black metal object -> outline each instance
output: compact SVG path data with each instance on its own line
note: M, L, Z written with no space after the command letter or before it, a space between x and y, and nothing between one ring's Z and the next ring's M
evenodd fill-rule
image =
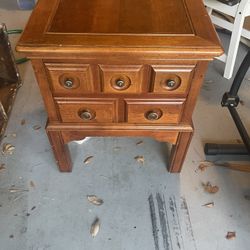
M243 145L225 144L215 144L209 143L205 144L205 154L210 155L225 154L229 154L246 155L250 154L250 138L248 133L236 109L240 100L238 93L239 89L248 70L250 66L250 50L249 50L242 63L235 77L232 85L230 91L224 94L221 103L222 107L227 107L232 117L240 135L244 143Z

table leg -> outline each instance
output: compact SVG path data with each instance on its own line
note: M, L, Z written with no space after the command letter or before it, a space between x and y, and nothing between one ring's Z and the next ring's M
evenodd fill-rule
M172 146L171 154L170 155L170 159L168 167L168 171L172 173L178 173L181 171L183 163L185 159L186 154L193 134L193 132L180 132L178 136L176 144Z
M68 147L68 145L64 143L64 141L60 131L53 131L47 130L47 134L51 144L53 151L55 157L60 171L63 172L71 172L72 168L72 166L70 154Z

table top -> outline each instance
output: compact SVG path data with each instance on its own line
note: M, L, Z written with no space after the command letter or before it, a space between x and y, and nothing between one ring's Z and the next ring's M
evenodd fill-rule
M105 47L114 48L121 48L129 50L140 48L145 51L155 49L161 51L182 51L198 53L208 53L212 56L220 55L222 51L217 36L201 0L90 0L39 0L31 16L24 32L17 46L17 50L30 53L45 51L47 52L72 50L75 51L86 51L91 48L91 50Z
M142 0L138 1L132 0L86 0L82 1L62 0L58 2L57 9L48 29L48 32L57 33L68 33L109 34L178 34L193 35L193 29L190 18L188 16L185 10L185 2L176 0L172 1L160 0L156 1L148 0Z

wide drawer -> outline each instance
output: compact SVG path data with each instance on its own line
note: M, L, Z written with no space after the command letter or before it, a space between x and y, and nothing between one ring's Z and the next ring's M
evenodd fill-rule
M82 99L80 100L57 100L57 104L60 115L62 122L88 123L92 122L93 123L111 123L117 121L117 105L116 100L111 99L107 100L108 99L102 100L86 100Z
M156 66L152 66L153 71L151 84L151 92L153 92L159 94L165 94L169 96L174 95L179 95L186 96L188 92L192 78L194 69L195 67L194 65L186 66L177 66L173 65L169 66L158 65Z
M93 81L93 77L90 65L86 64L82 64L74 63L76 64L56 63L44 63L49 77L49 82L53 93L57 95L71 95L89 93L93 93L95 90Z
M174 100L169 101L161 100L143 100L125 99L126 108L125 112L126 122L130 123L151 124L176 124L180 122L181 117L184 104L184 100L178 100L174 101Z

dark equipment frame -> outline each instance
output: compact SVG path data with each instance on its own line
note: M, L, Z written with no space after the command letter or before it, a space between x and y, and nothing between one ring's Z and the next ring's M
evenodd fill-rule
M227 107L231 115L241 137L244 144L222 144L206 143L205 146L205 151L204 149L206 155L216 155L220 154L227 155L250 155L250 140L249 135L236 109L236 108L240 102L240 99L238 95L238 91L250 66L250 50L249 50L243 61L238 71L237 72L231 87L230 91L224 94L221 103L222 107ZM250 164L249 169L250 171Z

